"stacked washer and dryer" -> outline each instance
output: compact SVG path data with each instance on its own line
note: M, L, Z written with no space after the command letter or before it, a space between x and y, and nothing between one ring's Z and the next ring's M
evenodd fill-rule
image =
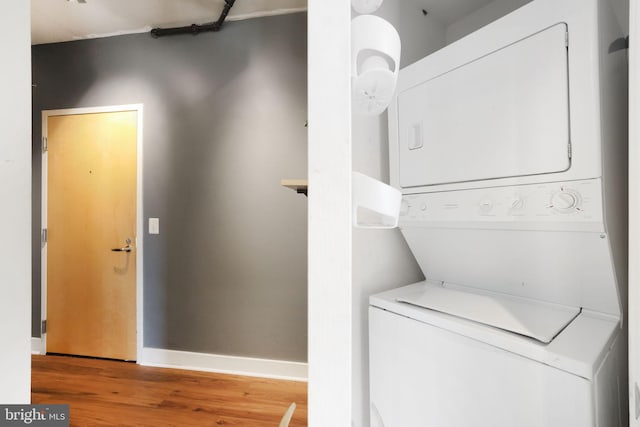
M626 184L627 51L618 49L624 37L609 0L536 0L399 72L398 92L389 110L391 184L403 193L400 228L427 280L370 297L370 353L371 421L373 427L607 427L627 426L627 367L625 322L627 253Z

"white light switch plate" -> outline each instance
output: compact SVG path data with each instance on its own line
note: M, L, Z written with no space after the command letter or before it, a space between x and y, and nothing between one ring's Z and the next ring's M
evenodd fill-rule
M159 234L159 218L149 218L149 234Z

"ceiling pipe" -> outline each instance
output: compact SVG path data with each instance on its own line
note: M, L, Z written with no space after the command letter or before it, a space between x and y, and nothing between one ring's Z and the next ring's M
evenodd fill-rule
M197 35L202 32L206 32L211 31L216 32L220 30L228 14L235 2L235 0L225 0L225 5L217 21L200 25L194 24L187 26L168 28L155 28L151 30L151 34L154 38L182 34L188 34Z

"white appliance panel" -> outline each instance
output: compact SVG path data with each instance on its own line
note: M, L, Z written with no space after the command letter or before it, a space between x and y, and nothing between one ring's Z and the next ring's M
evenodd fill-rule
M455 229L412 227L401 229L404 236L427 279L542 301L583 308L619 317L621 309L609 247L608 236L600 233L529 231L477 229Z
M418 296L433 286L440 286L439 283L424 281L370 296L370 305L400 316L442 329L454 334L463 336L524 357L589 380L594 379L608 349L612 347L616 338L620 333L620 317L610 316L583 309L579 315L573 320L548 345L527 337L459 317L409 304L398 302L403 299Z
M414 194L408 194L403 197L400 215L400 227L479 228L526 230L605 232L603 210L602 183L600 179L587 180L465 190Z
M402 187L410 187L551 173L565 171L570 167L569 142L569 113L567 41L567 24L561 23L445 73L414 87L405 90L398 95L399 127L400 183Z
M459 288L445 284L439 286L427 286L421 292L407 295L398 299L398 301L445 313L529 337L546 344L550 343L580 312L580 308L542 302L533 300L466 288Z
M401 189L405 194L517 185L545 182L580 180L602 177L603 171L603 153L616 153L620 144L602 144L602 121L600 103L602 94L600 82L624 82L624 77L616 74L618 69L608 64L619 63L625 55L608 54L608 47L616 38L624 35L617 29L609 32L611 10L607 0L535 0L473 33L401 70L398 82L398 95L389 107L390 177L391 185ZM568 108L571 145L571 160L569 169L556 172L528 175L519 172L514 175L490 180L468 181L406 187L401 176L401 153L407 143L405 131L400 124L406 111L400 108L400 96L406 92L457 69L499 52L512 44L564 24L568 30L568 49L564 49L568 57ZM501 125L500 121L487 117L495 125ZM616 123L622 114L610 118ZM600 28L607 29L608 33L598 33ZM504 165L498 165L499 170L504 170ZM620 101L619 96L615 96L616 102ZM450 102L446 98L442 103Z
M594 408L590 381L463 336L376 308L369 308L370 326L371 422L371 427L467 427L471 426L502 427L577 427L594 426Z

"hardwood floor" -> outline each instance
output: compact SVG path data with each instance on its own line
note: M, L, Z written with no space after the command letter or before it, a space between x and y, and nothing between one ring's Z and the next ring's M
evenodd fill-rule
M289 427L307 426L307 383L294 382L141 366L131 363L48 355L44 356L33 355L32 360L32 404L70 404L71 426L242 426L247 427L278 426L282 415L293 401L297 406Z

